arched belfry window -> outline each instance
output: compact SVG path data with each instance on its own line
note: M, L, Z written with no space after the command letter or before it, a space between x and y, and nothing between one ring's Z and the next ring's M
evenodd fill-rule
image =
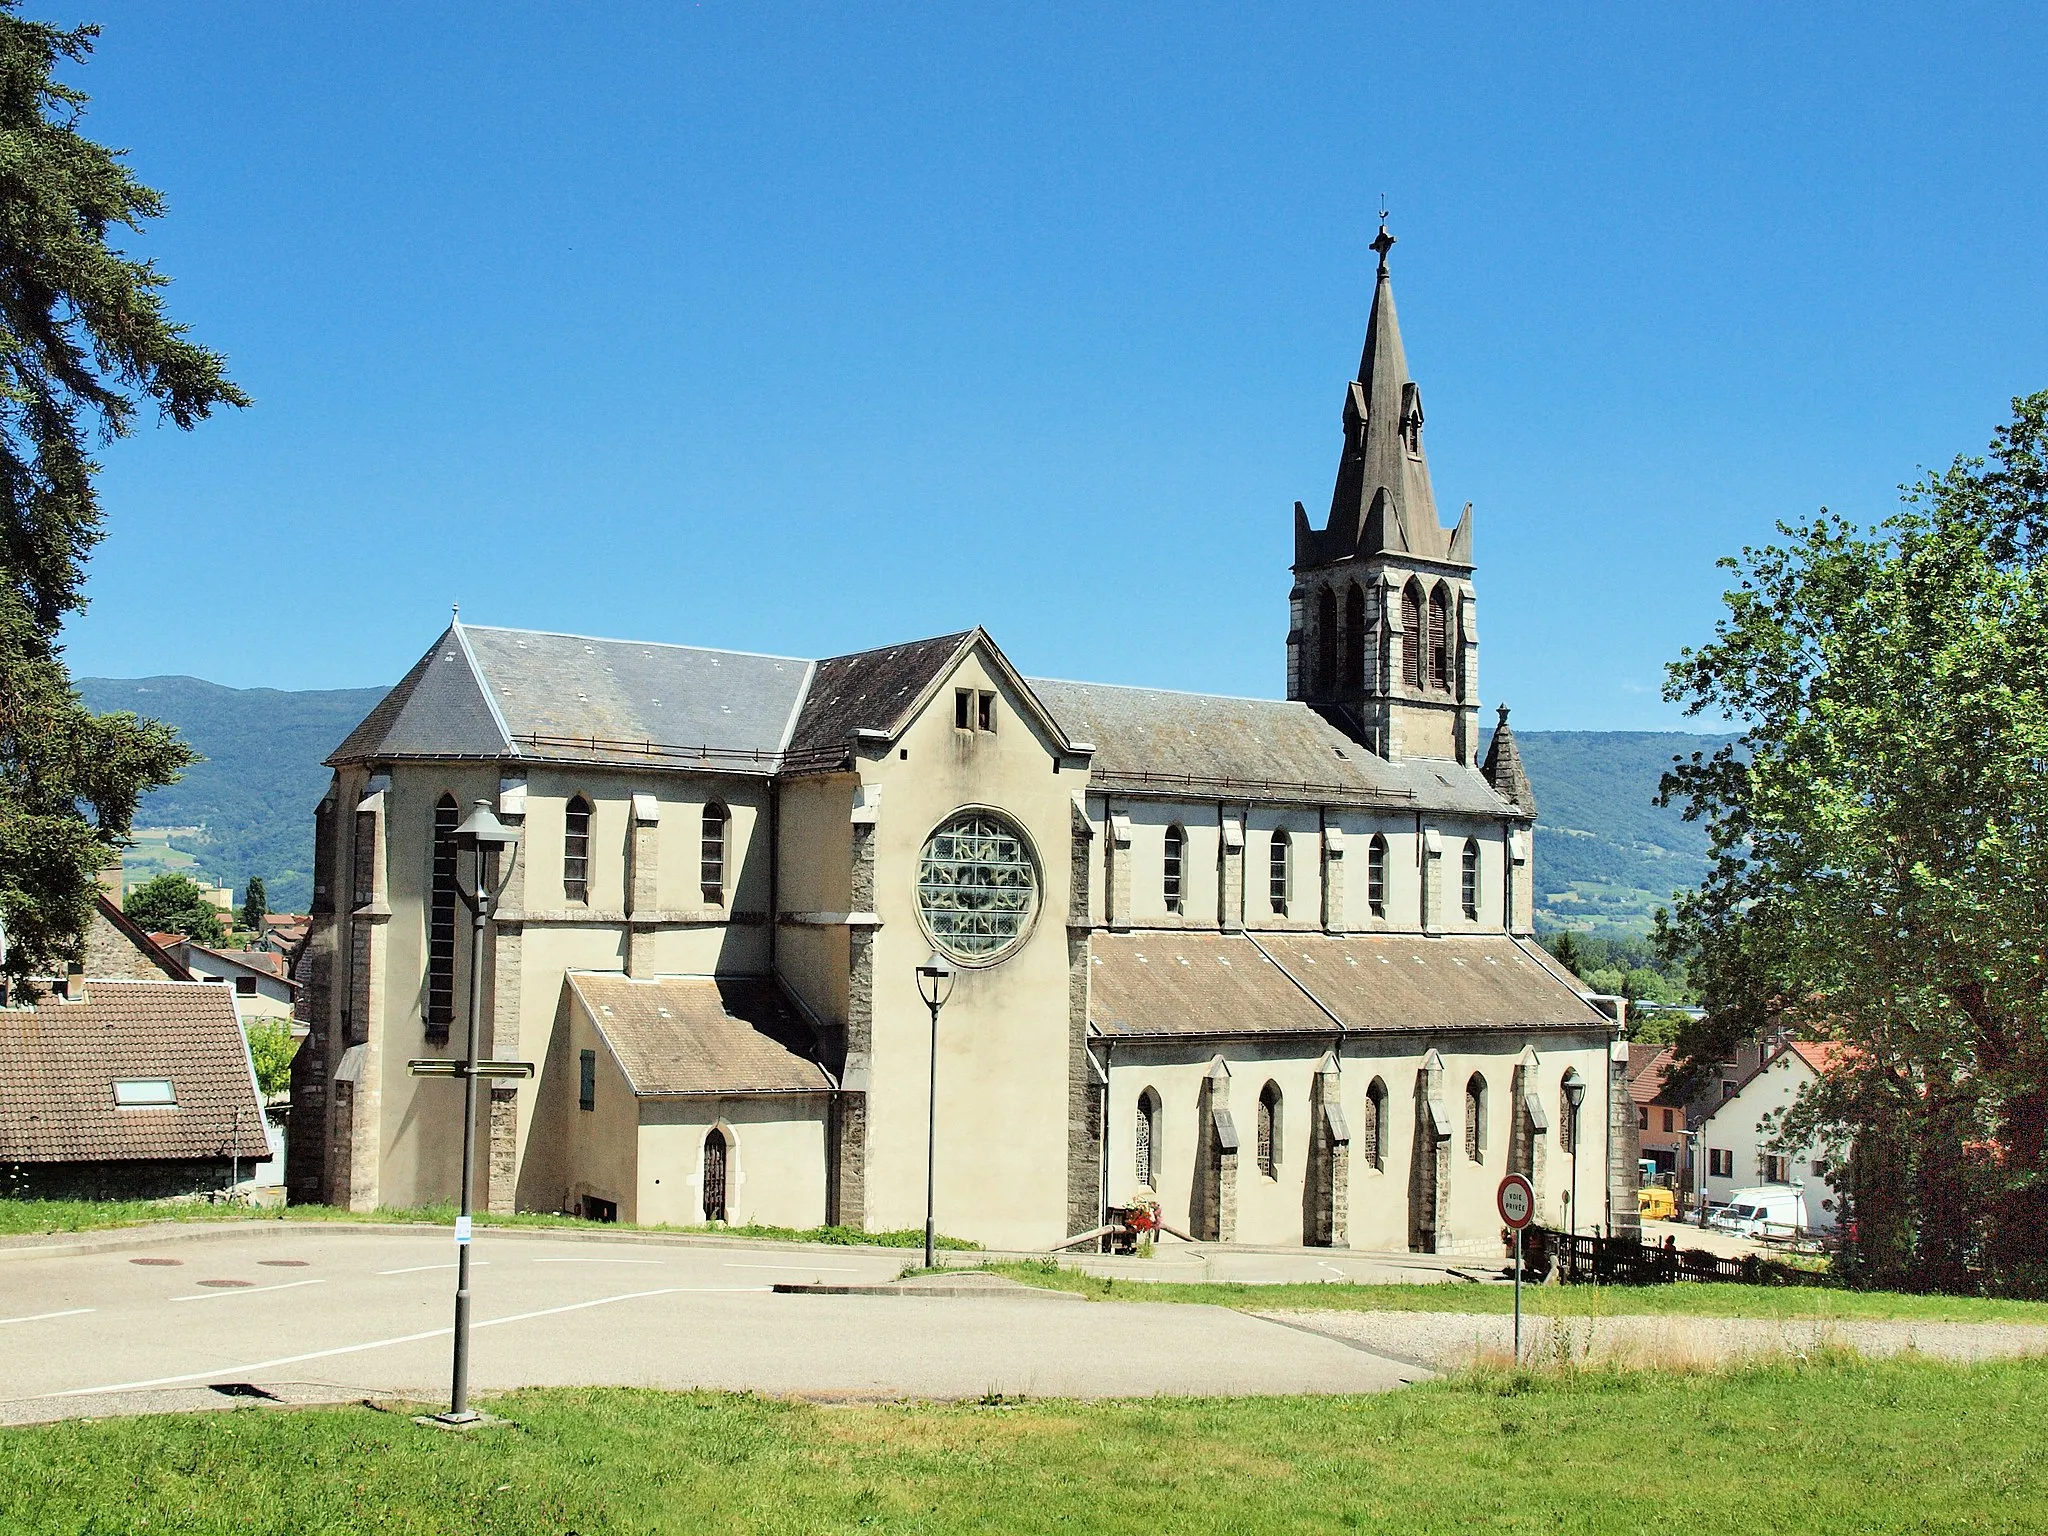
M700 862L700 879L703 900L710 905L723 905L726 883L726 848L729 813L722 805L715 802L706 806L702 820Z
M1387 1139L1387 1109L1388 1091L1383 1080L1376 1076L1368 1088L1366 1098L1366 1122L1363 1128L1362 1142L1368 1166L1376 1170L1384 1170Z
M1256 1140L1256 1155L1259 1173L1270 1178L1276 1176L1279 1138L1281 1133L1281 1094L1276 1083L1269 1080L1261 1091L1257 1111Z
M1148 1086L1139 1097L1134 1131L1134 1168L1136 1183L1143 1189L1156 1190L1158 1182L1158 1140L1161 1104L1158 1094Z
M1464 845L1461 867L1461 899L1464 916L1469 920L1477 921L1480 910L1480 845L1476 839L1468 839Z
M579 794L570 800L566 808L563 865L563 880L565 896L570 902L587 903L589 896L591 805L585 797Z
M1450 600L1447 588L1440 583L1432 592L1429 601L1427 647L1430 687L1448 691L1451 684L1450 657Z
M1365 639L1366 626L1366 598L1363 589L1355 583L1348 588L1345 601L1344 644L1344 689L1350 693L1358 693L1364 689L1366 670Z
M1367 866L1367 897L1370 914L1376 918L1385 918L1388 902L1388 843L1383 835L1375 834L1368 845Z
M1319 692L1334 692L1338 682L1339 637L1338 630L1338 606L1334 591L1326 586L1318 594L1316 620L1316 687Z
M1486 1140L1487 1083L1482 1074L1474 1073L1468 1081L1466 1089L1466 1112L1465 1145L1467 1157L1476 1162L1485 1160Z
M702 1207L706 1222L723 1222L727 1221L729 1146L721 1128L713 1127L705 1139L703 1151Z
M1185 834L1183 828L1176 824L1168 827L1165 834L1163 877L1163 896L1168 913L1177 914L1184 912Z
M1402 598L1403 647L1403 678L1407 687L1420 690L1424 685L1424 656L1426 644L1424 629L1424 602L1419 582L1411 582L1404 590Z
M428 946L426 1032L445 1039L452 1023L454 1008L454 978L458 881L456 830L459 818L459 805L452 794L443 794L435 806L433 831Z
M1272 910L1277 915L1286 915L1289 906L1290 886L1290 840L1287 831L1277 829L1271 836L1269 870L1269 893Z

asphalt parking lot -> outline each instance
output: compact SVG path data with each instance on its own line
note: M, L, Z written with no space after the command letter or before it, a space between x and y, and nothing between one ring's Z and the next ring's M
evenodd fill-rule
M944 1297L775 1295L775 1281L873 1285L894 1279L913 1255L901 1251L597 1239L483 1228L474 1244L472 1390L479 1393L530 1385L631 1385L741 1389L830 1400L1382 1391L1428 1373L1359 1345L1217 1307L1096 1304L1043 1294ZM111 1236L71 1252L13 1253L0 1262L0 1422L233 1405L248 1400L302 1402L381 1397L431 1401L447 1393L455 1254L448 1229L268 1225Z

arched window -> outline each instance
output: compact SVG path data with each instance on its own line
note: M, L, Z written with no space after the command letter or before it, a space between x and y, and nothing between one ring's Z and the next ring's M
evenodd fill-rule
M1147 1087L1139 1097L1134 1131L1135 1151L1135 1173L1137 1186L1147 1190L1157 1190L1157 1166L1160 1099L1156 1092Z
M1335 691L1338 681L1339 636L1338 631L1338 608L1335 592L1326 586L1318 593L1315 625L1316 665L1315 687L1318 692L1327 693Z
M1163 892L1166 909L1169 913L1178 914L1184 912L1184 875L1185 831L1177 824L1166 829L1163 876Z
M1473 1073L1466 1086L1466 1112L1465 1147L1468 1158L1476 1162L1483 1161L1487 1142L1486 1131L1487 1083L1481 1074Z
M1366 667L1365 644L1366 618L1366 598L1362 588L1354 583L1348 588L1345 603L1344 646L1345 666L1344 684L1346 692L1357 693L1364 689Z
M1480 847L1477 839L1468 839L1464 845L1461 869L1461 899L1464 916L1469 920L1476 921L1479 916L1480 890Z
M1384 1170L1387 1134L1386 1117L1388 1092L1382 1079L1375 1077L1367 1089L1366 1104L1366 1123L1364 1127L1363 1145L1368 1166L1376 1170Z
M1440 583L1430 595L1428 621L1428 648L1429 682L1432 688L1448 691L1451 686L1450 661L1450 600L1447 588Z
M458 878L456 832L460 810L452 794L443 794L435 806L433 827L428 954L426 1029L429 1034L445 1039L453 1020Z
M702 819L700 876L703 900L710 905L723 905L726 880L726 837L729 814L725 807L715 802L706 806Z
M1269 875L1269 892L1272 909L1275 914L1284 916L1288 909L1290 890L1290 838L1285 830L1277 830L1273 833L1270 848Z
M713 1127L705 1138L703 1153L702 1205L705 1222L723 1222L727 1221L728 1146L724 1133L717 1127Z
M1368 845L1367 868L1367 896L1370 913L1374 918L1385 918L1387 906L1388 845L1384 836L1375 834Z
M1424 601L1419 583L1412 582L1404 590L1402 600L1403 648L1403 680L1409 688L1419 690L1424 686L1424 656L1426 641L1424 630Z
M587 902L589 898L589 883L591 807L589 801L580 794L571 799L566 809L563 869L563 882L566 899L573 902Z
M1281 1131L1281 1095L1276 1083L1268 1081L1261 1092L1258 1104L1256 1134L1256 1153L1259 1172L1269 1178L1275 1177L1278 1158L1278 1144Z

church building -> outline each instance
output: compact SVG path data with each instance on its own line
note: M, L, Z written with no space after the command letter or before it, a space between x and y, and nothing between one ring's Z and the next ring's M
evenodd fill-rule
M453 623L329 759L334 778L319 806L305 1042L294 1064L290 1195L360 1209L452 1200L460 1171L460 1083L409 1073L410 1060L461 1056L472 987L481 987L485 1057L535 1062L535 1077L490 1086L474 1195L479 1206L644 1223L918 1228L924 1221L928 1095L935 1095L937 1227L996 1248L1041 1250L1098 1227L1112 1208L1154 1204L1167 1227L1209 1242L1499 1253L1499 1178L1529 1174L1546 1225L1635 1229L1634 1105L1617 1077L1614 1021L1533 942L1532 791L1503 709L1482 757L1471 511L1442 526L1423 449L1423 405L1401 346L1383 230L1363 357L1342 398L1343 448L1324 527L1296 506L1284 702L1027 678L980 628L820 661ZM503 886L475 976L455 827L482 800L521 835L492 877ZM955 973L934 1034L917 972L937 950Z

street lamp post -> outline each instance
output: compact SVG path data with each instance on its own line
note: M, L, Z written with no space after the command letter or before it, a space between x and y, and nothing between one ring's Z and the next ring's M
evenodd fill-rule
M1576 1231L1578 1207L1576 1195L1577 1158L1582 1132L1582 1108L1586 1093L1586 1084L1574 1076L1563 1083L1563 1094L1570 1110L1571 1143L1569 1148L1571 1160L1569 1206L1568 1216L1573 1253L1574 1267L1576 1267Z
M924 1267L931 1270L935 1265L934 1188L935 1182L936 1071L939 1015L953 988L956 973L940 952L934 948L930 959L916 969L920 995L929 1009L931 1022L931 1043L928 1092L927 1203L924 1234Z
M473 890L467 901L473 916L466 1050L458 1074L464 1079L464 1111L459 1214L457 1222L458 1267L450 1408L440 1419L449 1424L469 1423L478 1417L468 1405L468 1370L470 1303L470 1248L473 1213L473 1183L480 1080L487 1076L531 1075L529 1066L524 1073L506 1070L516 1064L479 1061L485 937L494 895L487 878L489 854L509 849L503 877L508 880L520 833L502 823L486 800L478 800L472 813L455 831L456 846L473 854Z

